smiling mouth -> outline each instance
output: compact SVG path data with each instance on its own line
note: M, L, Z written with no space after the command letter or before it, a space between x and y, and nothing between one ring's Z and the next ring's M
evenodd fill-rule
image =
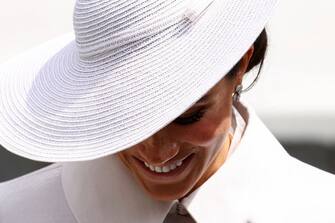
M135 157L134 157L136 162L139 167L141 167L142 171L139 171L149 180L167 180L172 178L173 179L178 179L174 177L180 176L181 177L185 175L186 174L185 170L188 169L190 163L195 155L195 153L192 153L187 156L179 160L174 161L174 162L164 166L155 166L150 164Z
M178 169L179 167L183 165L183 161L185 160L193 154L191 154L179 160L177 160L173 163L165 166L155 166L148 163L142 161L148 169L154 172L159 173L167 173L174 170L174 169Z

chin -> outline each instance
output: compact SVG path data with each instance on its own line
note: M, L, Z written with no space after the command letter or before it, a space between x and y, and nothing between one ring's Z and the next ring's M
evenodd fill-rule
M171 191L173 190L166 188L168 189L165 189L157 191L151 191L147 189L145 189L147 193L150 196L154 199L156 200L165 201L173 201L181 198L185 196L189 191L190 190Z

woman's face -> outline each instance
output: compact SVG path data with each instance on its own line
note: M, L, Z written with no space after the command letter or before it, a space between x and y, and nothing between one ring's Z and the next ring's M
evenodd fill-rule
M183 121L189 121L189 123L183 125L179 123L173 122L146 140L117 154L126 165L135 175L147 192L148 192L154 197L161 200L172 200L182 197L192 189L196 183L206 171L213 160L224 144L223 140L231 124L231 110L233 86L229 79L225 79L219 83L208 93L205 101L197 103L178 118L188 117L198 111L204 112L202 117L197 121L193 122L189 120L180 119ZM157 172L150 170L155 168ZM159 173L160 169L163 172ZM184 160L181 162L177 161Z
M168 125L155 134L138 144L118 153L119 157L149 194L156 199L161 200L173 200L181 198L195 189L199 186L219 168L219 163L224 161L228 150L225 139L231 125L232 103L232 98L236 85L236 78L225 77L217 84L201 99L189 109ZM198 114L198 119L189 119L194 114Z

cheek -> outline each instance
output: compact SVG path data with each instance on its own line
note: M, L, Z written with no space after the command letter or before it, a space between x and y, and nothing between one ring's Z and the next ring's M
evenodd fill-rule
M213 161L222 150L222 146L224 142L226 135L227 134L223 134L212 138L202 145L206 145L197 148L196 156L197 156L197 166L195 171L201 173L201 175L206 171Z
M197 165L202 168L206 167L208 163L211 158L213 151L213 144L212 144L205 147L198 148L198 151L196 152L197 158Z
M215 117L213 116L205 119L198 124L191 128L190 128L182 133L184 140L191 144L202 147L209 147L216 143L219 137L223 135L228 132L230 126L231 120L230 115L226 115L228 116L221 116Z
M189 138L191 143L203 147L208 147L214 143L216 133L215 128L213 128L209 126L204 126L201 128L199 128L199 130L194 132Z

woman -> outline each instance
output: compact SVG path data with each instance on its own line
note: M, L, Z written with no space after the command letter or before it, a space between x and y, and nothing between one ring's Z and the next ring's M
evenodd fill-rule
M53 40L1 66L1 116L0 141L3 146L14 153L34 160L56 162L50 166L0 185L0 222L60 222L64 223L103 222L160 222L296 222L335 222L331 203L334 199L335 176L290 157L259 119L253 110L240 96L243 90L242 81L245 73L263 62L267 41L265 27L275 5L275 0L142 1L78 0L74 12L75 42L71 35Z

